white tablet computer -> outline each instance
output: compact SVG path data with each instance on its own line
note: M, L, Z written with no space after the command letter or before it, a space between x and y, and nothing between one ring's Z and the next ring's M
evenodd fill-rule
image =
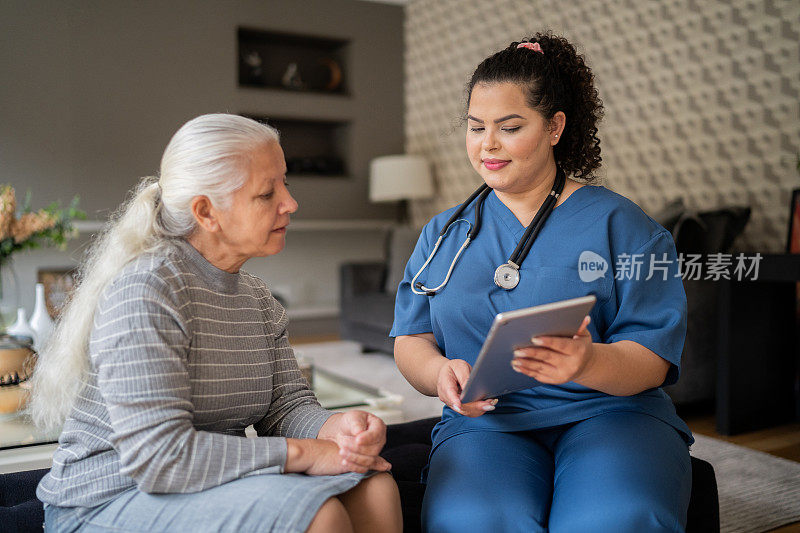
M584 318L592 308L596 301L595 295L581 297L497 314L461 395L462 402L466 403L488 398L496 398L504 394L541 385L537 380L513 370L511 366L514 349L532 346L531 338L535 336L554 336L571 337L576 334Z

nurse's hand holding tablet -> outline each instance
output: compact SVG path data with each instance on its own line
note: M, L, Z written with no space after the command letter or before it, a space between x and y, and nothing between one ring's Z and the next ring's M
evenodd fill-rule
M445 361L439 372L437 383L437 390L439 399L456 411L466 416L476 417L495 409L498 399L489 399L466 403L461 403L460 396L462 391L466 385L473 367L462 359L453 359Z
M586 315L578 332L572 339L560 337L541 336L532 338L531 341L534 346L529 348L519 348L515 350L511 365L514 370L533 378L542 383L549 384L560 384L577 381L590 366L594 355L592 337L588 330L590 317Z

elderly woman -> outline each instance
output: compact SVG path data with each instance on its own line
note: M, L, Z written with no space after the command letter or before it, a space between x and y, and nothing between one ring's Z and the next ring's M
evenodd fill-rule
M284 156L274 128L237 116L220 114L195 117L174 135L163 154L160 179L146 179L87 257L79 286L37 368L32 413L40 427L63 427L51 472L39 484L37 495L45 503L46 531L400 531L401 525L399 498L386 461L377 456L386 439L383 421L365 412L331 413L322 409L299 372L286 332L286 313L261 280L240 269L248 259L280 253L291 215L299 207L287 189ZM259 437L246 439L244 429L252 423Z

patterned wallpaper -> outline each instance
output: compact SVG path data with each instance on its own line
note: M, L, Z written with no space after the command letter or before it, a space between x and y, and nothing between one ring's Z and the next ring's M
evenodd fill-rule
M800 3L796 0L583 0L579 2L541 0L413 0L406 6L406 151L427 156L433 162L439 194L434 200L413 202L413 221L421 225L433 214L462 201L481 182L467 160L464 144L465 84L476 64L489 54L536 31L547 28L566 36L583 52L596 77L598 89L605 106L605 118L600 127L603 184L637 202L646 212L653 213L669 200L682 196L691 209L707 209L729 205L751 205L753 218L735 247L742 250L784 251L791 189L800 186L796 160L800 147Z

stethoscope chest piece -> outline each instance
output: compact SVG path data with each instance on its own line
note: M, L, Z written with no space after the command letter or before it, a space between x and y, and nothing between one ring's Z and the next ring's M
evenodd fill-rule
M508 290L514 289L518 285L520 278L519 269L511 261L498 266L494 275L494 281L497 286L503 289Z

